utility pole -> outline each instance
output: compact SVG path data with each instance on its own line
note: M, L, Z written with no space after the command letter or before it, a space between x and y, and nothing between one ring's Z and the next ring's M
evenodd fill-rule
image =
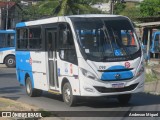
M111 0L110 9L110 14L113 14L114 6L114 0Z
M6 31L8 27L8 15L9 3L10 0L7 0L6 11Z

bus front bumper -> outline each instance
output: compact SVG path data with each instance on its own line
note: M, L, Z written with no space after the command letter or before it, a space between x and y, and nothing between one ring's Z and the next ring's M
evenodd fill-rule
M144 91L144 85L145 73L144 73L139 76L139 77L131 79L132 80L116 81L98 81L92 80L88 78L84 77L81 78L80 83L80 95L83 96L90 96L94 97L99 96L108 96L124 94L129 94L136 93Z

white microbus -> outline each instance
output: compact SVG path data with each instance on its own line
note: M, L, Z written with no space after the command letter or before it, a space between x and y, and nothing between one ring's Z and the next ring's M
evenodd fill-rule
M15 40L16 34L15 30L0 30L0 64L4 64L8 67L15 67Z
M50 18L26 22L18 23L16 26L17 35L16 62L17 78L20 83L26 87L27 94L32 97L41 95L43 90L57 94L62 94L65 103L70 106L74 104L78 96L90 96L94 97L103 96L116 96L120 103L128 103L131 97L131 94L143 91L144 87L144 72L143 55L140 44L137 38L135 31L131 22L127 17L114 15L96 15L93 14L89 15L78 15L54 17Z

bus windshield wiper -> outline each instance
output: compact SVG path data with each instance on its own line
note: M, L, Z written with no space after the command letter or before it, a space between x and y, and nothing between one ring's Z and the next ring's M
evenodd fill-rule
M104 33L106 40L106 44L107 42L107 40L108 38L112 51L114 57L114 51L111 41L107 27L106 28L105 24L103 20L101 20L103 24L103 28L102 29Z

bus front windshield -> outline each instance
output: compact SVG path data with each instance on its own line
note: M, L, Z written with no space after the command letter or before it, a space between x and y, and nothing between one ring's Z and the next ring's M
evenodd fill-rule
M131 24L127 18L120 17L118 18L114 17L116 18L71 18L72 21L77 35L78 41L83 52L87 57L88 59L93 60L99 61L104 60L108 58L120 58L125 61L128 55L130 57L135 54L139 51L139 44L133 28Z

